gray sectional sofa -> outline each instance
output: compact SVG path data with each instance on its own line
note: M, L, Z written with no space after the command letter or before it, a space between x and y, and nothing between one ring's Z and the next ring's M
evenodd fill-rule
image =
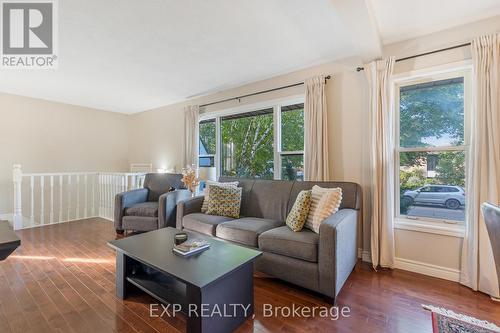
M241 216L239 219L203 214L200 209L205 198L201 196L178 202L177 211L177 229L185 229L261 250L263 254L256 262L256 270L320 293L326 296L329 301L333 303L340 290L356 264L357 258L357 229L361 219L361 189L358 184L349 182L312 182L290 181L252 180L237 179L242 190ZM321 225L319 235L306 228L296 233L285 225L286 216L291 209L299 192L306 189L311 189L315 184L324 187L341 187L343 192L343 200L339 211L325 220ZM235 181L235 178L220 178L222 182Z

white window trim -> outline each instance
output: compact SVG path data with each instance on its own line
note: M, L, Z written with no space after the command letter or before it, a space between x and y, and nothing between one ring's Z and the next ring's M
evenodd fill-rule
M462 238L464 237L466 221L462 223L458 221L442 219L442 220L423 217L411 217L400 215L399 209L400 205L399 186L399 153L405 151L454 151L461 150L465 151L466 157L466 169L469 152L469 141L470 115L472 107L472 90L467 88L464 92L464 115L465 119L464 128L464 144L459 146L424 148L399 148L399 87L408 84L415 84L419 81L423 81L443 79L447 77L455 77L459 73L464 74L465 83L472 87L472 60L467 60L425 69L402 73L394 75L391 83L395 105L395 124L394 128L395 134L394 165L395 179L394 184L395 198L394 227L395 229L416 231L443 235Z
M267 108L273 108L274 143L274 161L273 165L274 169L274 179L277 180L281 179L281 163L282 155L289 155L293 153L298 154L304 154L304 151L290 152L281 150L281 106L284 106L301 103L305 103L305 99L304 95L295 95L287 97L269 100L256 103L247 104L235 107L208 112L202 112L199 116L199 121L215 119L216 129L216 153L214 155L217 179L221 176L221 145L220 130L221 118L228 116L241 114ZM198 158L204 156L198 155Z

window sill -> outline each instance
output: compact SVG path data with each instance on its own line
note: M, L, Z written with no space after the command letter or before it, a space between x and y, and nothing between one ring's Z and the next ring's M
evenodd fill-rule
M407 230L435 234L455 237L459 238L463 238L465 233L465 225L457 223L458 224L452 224L441 222L432 222L420 220L416 220L401 218L395 218L395 224L393 228L401 230Z

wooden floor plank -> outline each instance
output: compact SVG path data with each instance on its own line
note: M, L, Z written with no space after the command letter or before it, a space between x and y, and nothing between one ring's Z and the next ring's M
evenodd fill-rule
M168 316L150 318L149 307L155 300L139 291L133 291L125 301L115 297L115 280L114 251L106 245L108 241L116 238L112 223L101 219L88 219L68 223L18 231L23 244L11 257L0 263L0 332L12 333L65 332L89 333L113 332L144 333L185 332L186 318L182 315L172 318ZM306 307L330 307L321 296L314 293L259 273L255 273L255 318L247 320L237 331L241 333L252 332L411 332L432 332L429 312L422 309L420 304L432 304L500 324L500 304L491 301L488 296L471 290L456 283L398 270L383 270L375 273L368 264L358 263L337 299L337 306L349 306L350 317L333 320L329 317L265 317L263 310L264 304L271 304L275 307L301 306Z

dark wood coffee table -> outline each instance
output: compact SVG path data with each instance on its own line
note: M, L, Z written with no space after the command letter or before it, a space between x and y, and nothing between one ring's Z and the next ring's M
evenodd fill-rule
M8 221L0 221L0 261L6 259L16 248L20 246L21 242L15 233L11 228Z
M262 252L192 233L189 237L205 238L211 245L209 249L189 257L182 257L172 251L174 235L180 231L172 227L162 229L109 242L110 246L116 250L116 295L122 299L126 298L128 289L134 286L147 293L162 303L171 304L178 304L182 311L187 317L187 332L231 332L254 314L253 281L253 262Z

